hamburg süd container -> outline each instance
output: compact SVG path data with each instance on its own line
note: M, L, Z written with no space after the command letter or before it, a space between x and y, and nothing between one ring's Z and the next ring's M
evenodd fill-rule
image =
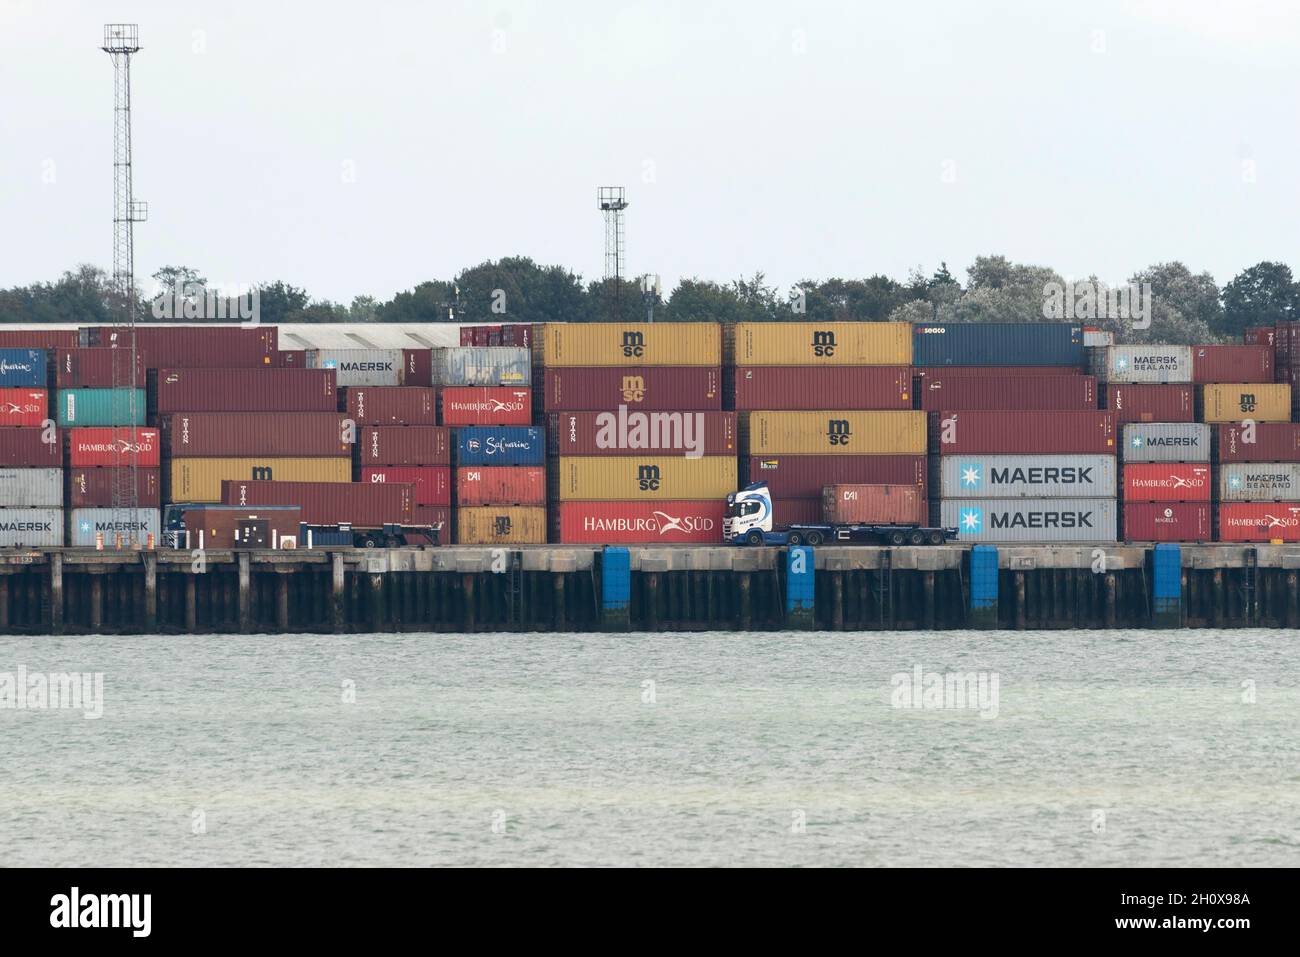
M1184 384L1193 382L1192 351L1191 346L1171 345L1119 345L1089 350L1088 370L1102 382L1163 384L1167 383Z
M892 322L740 322L735 325L734 366L908 366L912 364L912 329L908 323Z
M1085 499L942 499L939 510L942 526L958 528L958 542L1019 542L1023 543L1078 542L1112 543L1116 541L1117 523L1115 498L1093 498Z
M632 501L570 502L560 503L556 512L556 541L568 544L715 544L721 542L725 500L709 500L648 502Z
M546 505L545 468L538 466L519 467L459 467L456 474L457 502L458 507L469 506L507 504L530 505Z
M735 455L738 449L736 412L650 412L621 408L617 411L552 413L548 417L548 444L551 455L674 455L692 457L703 455Z
M368 386L399 386L403 384L404 358L402 349L307 349L306 354L307 368L335 370L337 387Z
M337 412L335 370L280 368L248 369L197 369L161 369L157 376L157 411L161 414L199 412L273 412L306 411Z
M868 484L828 485L823 489L822 512L824 522L828 524L904 524L925 525L929 504L915 485Z
M185 508L180 518L189 536L183 547L215 549L280 548L285 538L291 539L296 547L306 548L306 541L298 541L301 510L295 507L269 506L249 509L236 506L210 505L202 507Z
M796 455L751 456L748 460L750 482L766 482L774 499L812 499L820 502L823 488L829 484L907 484L916 486L924 497L927 487L927 458L923 455Z
M116 384L120 387L132 385L142 389L146 384L145 356L138 350L133 374L129 349L95 348L79 348L74 349L61 349L56 352L55 369L55 382L58 389L79 388L112 388Z
M560 501L591 500L691 500L713 498L723 499L737 488L737 462L734 456L707 456L696 459L658 456L608 456L604 457L562 457L556 460L558 479L556 490Z
M545 323L533 347L540 343L543 365L547 368L616 366L625 367L670 366L722 366L721 327L718 323L583 323Z
M1237 424L1225 424L1212 427L1213 459L1219 462L1300 462L1300 423L1258 423L1252 428Z
M113 506L114 484L120 474L124 486L129 488L131 479L126 473L131 470L112 467L89 467L67 469L68 507L73 508L96 507L109 507ZM161 470L157 467L140 467L135 470L135 483L138 506L156 508L161 505Z
M1277 501L1300 502L1300 463L1229 463L1219 465L1217 487L1218 498L1223 501Z
M1124 540L1142 542L1208 542L1212 540L1212 505L1207 502L1128 502L1123 505Z
M278 327L270 324L246 328L238 326L196 325L169 326L138 324L135 331L137 354L144 353L147 368L237 368L270 367L276 364L278 348ZM129 349L130 344L116 327L90 327L82 329L81 341L73 341L68 346L119 348Z
M1291 418L1291 394L1289 385L1269 383L1234 383L1230 384L1213 384L1201 386L1201 421L1212 423L1241 422L1248 419L1258 422L1289 422Z
M912 409L912 378L909 366L873 366L830 366L810 374L808 369L795 366L745 366L734 369L735 408L740 411L771 410L815 410L829 408L858 409Z
M45 388L0 388L0 428L15 427L40 427L49 417L48 411L49 393Z
M537 506L494 505L474 507L460 507L455 510L457 540L459 544L480 545L511 544L545 544L547 537L546 508Z
M363 466L450 465L450 430L442 426L373 426L362 428L360 432L360 459Z
M411 524L413 520L414 488L408 484L328 482L254 481L224 481L222 485L221 504L246 506L263 505L299 505L302 509L302 521L311 524L351 523L358 528L378 528L386 524Z
M1277 539L1286 542L1300 542L1300 502L1284 503L1256 503L1226 502L1218 506L1216 536L1218 541L1244 541L1267 542Z
M334 412L200 412L196 413L176 413L160 417L161 435L169 454L178 457L242 457L273 453L281 457L351 457L357 430L349 423L347 414Z
M64 509L59 508L2 508L0 512L0 547L24 547L31 548L63 546L65 541Z
M0 466L21 467L61 467L63 462L62 434L59 430L31 427L0 427Z
M408 386L392 387L387 386L375 387L349 387L345 390L347 414L357 425L437 425L437 393L435 389Z
M1200 384L1217 383L1274 382L1274 349L1269 345L1248 345L1205 345L1192 347L1192 359L1193 381Z
M432 380L434 385L460 387L470 386L521 388L531 384L531 350L527 348L499 346L489 347L466 346L434 349L432 353Z
M1209 465L1192 463L1128 463L1123 470L1124 498L1125 502L1208 502L1211 498L1211 474Z
M931 451L946 455L975 453L1034 454L1115 454L1118 440L1118 426L1115 413L1107 411L1018 411L1006 412L971 410L959 412L944 411L931 414Z
M229 480L281 481L319 483L350 483L352 476L351 459L338 457L318 458L268 457L235 458L215 457L191 458L173 457L170 461L169 500L176 502L220 502L222 482Z
M485 426L481 427L463 427L455 430L457 464L461 466L517 466L544 465L546 457L546 442L543 428L517 426Z
M947 377L940 371L919 380L917 392L921 408L927 411L950 410L1017 410L1096 409L1098 404L1096 380L1091 376L1076 374L1053 376L1014 377L993 376L987 377L965 376Z
M48 383L48 351L41 349L0 348L0 390L15 389L45 388Z
M748 452L752 455L828 454L851 455L879 454L886 455L924 455L927 449L926 413L921 411L867 411L836 410L796 412L748 412Z
M1115 497L1117 490L1117 471L1115 455L971 455L943 455L936 459L939 468L937 496L947 498L1072 498Z
M1192 423L1195 419L1194 386L1183 384L1111 384L1102 385L1102 407L1115 413L1118 421L1121 425L1132 422Z
M146 395L144 389L73 389L58 391L56 400L58 424L65 426L83 426L144 425L146 416Z
M428 505L447 506L451 504L451 470L449 466L379 466L362 468L361 473L361 482L370 484L401 483L411 484L414 488L414 502L416 506Z
M532 391L526 388L466 387L446 387L441 390L442 425L451 426L529 425L532 419Z
M1210 462L1211 426L1201 423L1131 423L1123 426L1122 458L1125 463L1135 462Z
M1080 367L1084 365L1083 326L1058 322L979 323L914 323L912 329L912 365L920 367L949 366L1065 366Z
M16 508L63 508L63 470L59 468L22 468L0 467L0 507L5 509Z
M68 544L73 547L97 547L98 536L102 535L105 549L113 549L118 540L125 544L134 536L137 542L147 543L151 535L155 544L160 542L160 510L156 508L138 508L135 519L124 518L113 508L94 507L90 508L73 508L68 510Z
M137 428L133 437L130 427L80 427L66 430L64 434L67 440L69 465L73 467L107 467L135 465L139 467L156 468L162 463L158 429Z
M695 411L720 410L722 397L720 369L715 367L635 367L629 368L594 367L590 368L547 368L543 377L545 410L549 412L582 411L614 411L621 405L645 411Z

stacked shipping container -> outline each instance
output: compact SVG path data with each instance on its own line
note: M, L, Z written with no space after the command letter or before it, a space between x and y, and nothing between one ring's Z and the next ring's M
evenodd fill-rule
M0 348L0 546L42 547L62 545L65 539L63 471L58 430L48 426L48 354L44 349Z

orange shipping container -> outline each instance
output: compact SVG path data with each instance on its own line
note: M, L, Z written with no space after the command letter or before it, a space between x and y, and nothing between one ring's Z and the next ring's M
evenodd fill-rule
M823 490L822 507L824 521L829 524L924 524L928 505L920 489L913 485L867 484L825 486Z
M546 540L546 511L544 507L526 506L459 507L456 512L457 540L460 544L490 545L505 544L544 544Z

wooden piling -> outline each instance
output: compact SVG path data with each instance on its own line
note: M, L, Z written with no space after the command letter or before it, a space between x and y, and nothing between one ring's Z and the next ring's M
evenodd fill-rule
M246 634L251 631L252 611L250 553L241 550L238 554L238 625L240 634ZM189 604L187 599L187 618L189 611Z

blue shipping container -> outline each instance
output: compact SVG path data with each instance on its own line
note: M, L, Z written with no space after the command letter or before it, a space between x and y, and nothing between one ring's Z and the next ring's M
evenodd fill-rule
M458 459L458 465L487 466L536 466L545 464L545 445L544 430L540 428L499 426L495 427L469 427L456 429Z
M10 348L0 349L0 388L47 387L47 352L43 350Z
M1061 322L1043 321L1022 323L918 323L913 326L913 367L967 366L1084 366L1083 326Z

